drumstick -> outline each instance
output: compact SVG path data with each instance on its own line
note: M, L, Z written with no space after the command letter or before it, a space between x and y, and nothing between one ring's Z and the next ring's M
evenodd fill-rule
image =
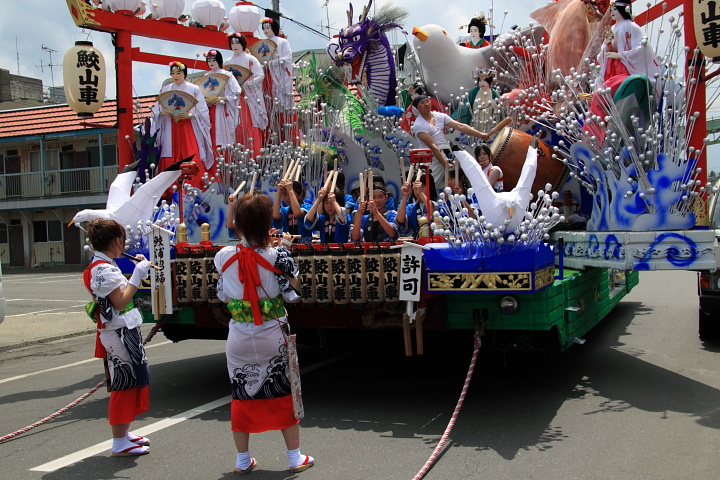
M414 166L415 165L411 164L409 170L408 169L408 174L406 178L406 182L412 182L414 170Z
M258 174L257 170L253 172L252 181L251 185L250 186L250 190L252 190L255 188L255 184L257 179Z
M338 174L338 173L336 169L332 174L331 172L332 180L330 191L334 193L335 191Z
M420 181L421 177L423 172L421 168L418 168L418 170L416 174L415 181L416 182ZM447 173L447 168L446 171Z
M494 135L506 126L510 124L513 120L509 117L506 117L493 128L488 134L490 136Z
M405 170L404 159L400 157L401 176L401 180L402 179L404 183L404 181L406 177L406 172Z
M283 157L283 166L282 173L280 177L281 180L285 178L287 167L288 162L287 161L287 157Z
M282 175L281 180L286 180L292 170L293 170L295 162L295 159L291 159L287 167L287 169L285 169L283 176Z
M234 194L237 198L238 193L243 189L246 184L246 181L242 181L240 185L238 187L233 193L233 196Z
M367 176L368 184L368 193L369 197L372 197L374 188L373 177L373 171L370 169L368 169L368 178Z
M298 162L295 175L294 181L299 181L300 179L301 174L302 170L302 166L298 158Z
M325 182L323 187L327 190L332 182L334 172L331 170L327 175L325 178Z
M125 252L121 252L121 255L134 261L137 262L141 261L136 257ZM155 269L156 270L162 270L162 268L158 266L150 264L151 268Z
M363 173L361 173L363 172L359 173L359 180L360 192L359 201L364 201L365 193L365 185Z

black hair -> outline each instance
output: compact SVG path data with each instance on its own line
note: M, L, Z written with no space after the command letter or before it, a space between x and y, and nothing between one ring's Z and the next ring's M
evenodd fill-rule
M87 236L90 244L95 251L107 251L112 245L117 238L122 238L124 244L126 237L126 231L119 223L114 220L104 219L99 218L89 222L86 226Z
M419 95L413 99L412 104L415 108L417 108L420 102L425 99L430 98L424 95Z
M292 189L294 193L301 195L304 199L305 193L305 188L303 184L298 181L293 181L292 185Z
M280 27L278 22L276 20L269 18L265 18L261 23L261 29L264 24L270 24L270 26L273 32L276 36L279 36L280 31Z
M412 86L414 93L418 94L419 95L426 95L425 86L420 80L415 80L417 81L413 82Z
M174 68L179 69L183 73L185 78L187 78L187 68L182 62L176 61L174 62L173 62L169 65L170 69L170 73L172 74L173 67Z
M233 39L239 39L239 42L242 47L243 51L247 48L247 40L243 34L236 32L227 35L228 46L231 50L232 48Z
M223 58L222 53L218 50L211 50L207 52L206 58L206 62L210 61L209 60L209 59L214 58L215 60L218 64L221 69L223 65ZM211 52L215 52L212 55Z
M480 35L480 39L484 38L485 33L486 29L485 19L482 17L475 17L470 20L468 27L468 33L470 33L470 28L474 26L478 28Z
M486 143L482 142L482 143L477 144L474 151L475 157L477 160L479 156L482 151L486 152L490 158L490 159L492 163L492 152L489 145Z
M632 13L631 6L629 3L627 6L623 4L618 4L616 3L613 5L623 18L627 20L632 20Z

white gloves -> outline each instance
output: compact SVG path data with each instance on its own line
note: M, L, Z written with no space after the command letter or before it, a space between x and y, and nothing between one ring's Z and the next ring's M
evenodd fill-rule
M151 267L149 260L144 259L136 264L132 275L129 281L129 283L133 285L138 289L141 283L141 282L149 276L149 272Z

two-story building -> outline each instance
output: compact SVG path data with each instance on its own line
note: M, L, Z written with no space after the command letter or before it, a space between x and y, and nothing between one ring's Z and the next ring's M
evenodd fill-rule
M30 267L87 263L87 256L83 255L84 237L81 230L68 224L79 210L86 208L104 208L109 187L118 172L117 150L116 101L107 101L91 120L82 120L65 104L0 111L0 261L5 265ZM138 98L140 111L147 112L154 103L155 95Z

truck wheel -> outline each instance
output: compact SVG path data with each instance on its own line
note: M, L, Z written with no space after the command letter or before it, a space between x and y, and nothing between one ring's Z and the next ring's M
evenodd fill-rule
M700 339L705 340L720 340L720 321L712 318L701 311L700 310L698 320L698 331Z

